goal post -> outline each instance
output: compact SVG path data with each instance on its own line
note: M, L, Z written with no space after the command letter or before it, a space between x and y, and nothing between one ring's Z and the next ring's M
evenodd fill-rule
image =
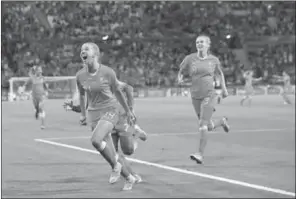
M51 91L48 96L49 99L63 99L68 97L72 97L77 91L76 78L75 76L57 76L53 77L49 76L44 76L45 80L45 82L50 90ZM13 77L9 79L9 86L8 101L23 100L25 100L30 99L31 95L30 96L31 86L32 85L28 85L30 88L25 89L23 86L29 79L29 77Z

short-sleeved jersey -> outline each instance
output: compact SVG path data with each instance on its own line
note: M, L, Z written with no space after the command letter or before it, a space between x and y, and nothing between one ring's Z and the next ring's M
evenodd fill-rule
M245 77L245 87L250 88L248 87L253 87L253 78L251 74L245 74L244 79Z
M111 68L104 65L101 65L97 72L93 74L88 73L86 66L80 70L76 75L77 86L80 94L82 95L86 94L87 106L87 110L99 110L103 109L117 106L117 101L113 93L113 92L118 86L118 82L115 73Z
M45 94L45 91L44 86L45 80L43 76L38 77L36 76L31 76L28 83L31 84L32 84L32 95L33 97L37 97L41 96Z
M206 97L210 97L215 93L214 84L214 80L215 72L220 63L219 59L213 55L208 55L208 57L204 59L200 59L197 55L197 53L193 53L189 55L185 57L185 58L180 65L180 67L181 73L185 72L186 73L191 77L192 84L190 89L191 93L191 96L196 99L201 99Z

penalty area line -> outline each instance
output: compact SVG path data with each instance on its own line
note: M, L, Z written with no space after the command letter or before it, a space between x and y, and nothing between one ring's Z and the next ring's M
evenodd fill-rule
M251 129L231 130L236 133L254 132L273 132L291 130L296 130L294 129L286 129L282 128L284 129ZM183 133L154 133L148 134L148 137L168 136L174 136L179 135L177 136L188 135L194 135L198 133L199 132L187 132ZM73 136L71 137L58 137L48 138L44 138L42 139L49 140L63 140L80 139L89 139L92 137L90 136ZM208 133L211 134L220 134L224 132L216 131L212 131ZM232 132L228 133L231 134L231 133Z
M272 188L264 186L258 185L236 180L220 177L203 173L190 171L188 170L178 168L159 164L145 161L132 158L127 158L129 161L144 165L151 166L158 168L172 171L181 173L200 177L213 180L227 183L241 186L268 192L270 192L283 195L291 196L295 197L295 193L279 189ZM79 147L72 145L65 144L42 139L35 139L36 142L46 143L47 144L62 147L76 150L94 154L101 154L97 151Z

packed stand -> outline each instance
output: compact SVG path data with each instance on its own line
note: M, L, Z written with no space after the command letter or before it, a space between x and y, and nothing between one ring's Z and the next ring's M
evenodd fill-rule
M295 11L290 8L295 8L295 2L179 2L119 2L52 2L3 2L2 7L2 56L5 60L6 65L2 62L2 72L8 66L11 76L26 76L30 67L37 63L43 65L45 75L52 76L63 76L74 75L80 66L79 54L80 46L83 42L90 40L95 41L100 45L103 53L102 61L116 69L121 79L138 86L170 86L175 84L176 74L176 69L186 54L194 51L195 46L194 39L198 34L203 33L210 35L212 39L212 52L219 56L227 73L235 77L240 74L240 66L228 44L227 35L238 34L242 42L249 37L280 35L295 35ZM286 53L294 62L293 43L284 47L265 47L261 53L249 53L250 63L256 67L262 67L262 71L268 70L271 74L276 72L281 65L276 57ZM268 63L264 60L267 55ZM270 56L275 52L277 56ZM236 82L236 78L229 78ZM266 56L261 56L262 52Z

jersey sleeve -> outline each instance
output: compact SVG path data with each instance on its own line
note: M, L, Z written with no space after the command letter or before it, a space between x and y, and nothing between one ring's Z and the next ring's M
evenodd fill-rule
M78 76L76 76L76 80L78 91L80 95L84 96L85 92L85 91L80 81Z

